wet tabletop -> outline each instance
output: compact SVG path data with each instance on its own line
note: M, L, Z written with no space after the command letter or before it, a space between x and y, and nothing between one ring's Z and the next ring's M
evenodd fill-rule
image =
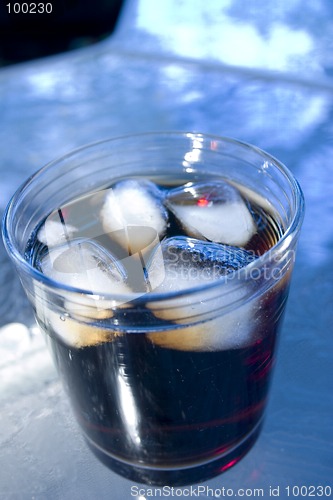
M297 496L293 486L333 487L333 312L333 273L332 268L333 216L333 5L329 2L276 2L271 9L266 2L215 1L209 3L171 0L160 2L140 0L127 2L116 35L91 48L0 70L0 208L2 213L11 195L26 178L44 164L78 146L98 140L136 132L175 130L193 131L229 136L254 144L277 157L290 168L301 184L306 200L306 212L286 315L279 347L279 353L264 430L254 448L237 466L193 491L202 498L216 497L223 487L231 491L260 489L269 497L270 488L282 498ZM92 499L156 498L145 486L140 492L135 484L114 474L96 460L83 442L42 337L34 322L32 311L1 243L0 304L0 444L0 499ZM189 496L185 490L176 492L180 498Z

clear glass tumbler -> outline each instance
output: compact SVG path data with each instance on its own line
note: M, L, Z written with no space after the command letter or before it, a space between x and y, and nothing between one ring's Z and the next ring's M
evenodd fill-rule
M132 480L152 484L187 484L204 480L235 465L253 445L261 429L276 353L276 343L285 306L304 209L302 191L293 176L280 162L255 147L234 140L193 133L153 133L112 139L83 147L51 163L37 172L15 193L6 210L3 222L3 237L6 248L15 265L26 293L34 308L37 321L43 331L72 404L75 415L90 448L110 468ZM260 250L253 261L222 279L197 283L187 288L165 290L157 288L131 295L114 290L85 290L44 274L35 264L34 234L49 214L63 212L65 217L73 200L80 197L80 211L84 218L94 209L85 201L89 193L98 192L101 200L111 184L127 178L148 179L168 190L208 182L218 187L221 180L239 188L243 198L261 208L256 215L257 232L262 220L261 214L269 214L271 229L276 238L266 250ZM148 246L156 243L156 232L152 235ZM89 240L89 230L80 239Z

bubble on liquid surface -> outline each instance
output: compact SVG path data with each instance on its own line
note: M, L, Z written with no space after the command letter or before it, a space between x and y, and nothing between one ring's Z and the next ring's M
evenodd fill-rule
M110 233L110 238L117 238L116 241L123 247L127 248L131 254L141 251L150 243L149 236L142 228L144 227L154 229L161 238L164 234L167 226L167 212L162 201L162 194L156 185L149 180L126 179L118 182L108 190L105 199L100 216L105 233ZM127 231L127 227L131 227L131 232Z
M204 182L198 183L190 182L181 187L170 190L165 199L165 203L170 210L180 222L188 235L198 238L204 238L217 243L221 243L238 246L244 246L250 239L257 230L254 220L244 200L238 190L229 183L222 181L217 181L213 182Z

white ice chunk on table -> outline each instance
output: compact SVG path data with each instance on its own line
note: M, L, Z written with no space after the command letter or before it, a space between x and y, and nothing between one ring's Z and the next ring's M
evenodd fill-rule
M151 237L149 232L145 228L153 229L161 238L166 231L167 221L167 212L161 200L161 193L155 184L147 180L127 179L117 183L108 190L100 215L105 233L110 233L110 237L114 239L123 247L128 249L130 253L135 253L140 251L146 247L151 243ZM130 231L126 230L130 227Z
M43 225L39 230L37 234L37 239L49 247L56 246L69 241L78 230L75 226L68 224L64 224L60 219L58 220L47 219Z
M203 287L217 280L222 280L222 286L228 286L228 282L239 269L251 263L255 258L253 254L242 249L181 237L166 239L162 244L163 252L163 266L161 260L161 255L154 256L149 269L149 276L157 280L157 275L164 266L163 272L165 277L161 285L153 291L157 293L184 292L172 299L147 302L147 306L158 318L176 323L174 329L151 333L147 335L151 341L161 346L181 350L206 351L242 347L253 341L254 317L255 302L247 301L243 304L237 304L234 310L226 308L226 312L222 311L225 301L236 302L240 300L243 292L236 286L229 289L227 296L204 290L194 296L186 291L198 287ZM185 323L195 323L188 328ZM213 314L214 318L207 320Z
M198 238L206 238L211 241L230 245L243 246L247 243L257 230L256 225L246 204L238 190L229 183L221 181L216 181L213 183L190 183L172 190L166 195L165 202L167 206L181 223L188 235Z

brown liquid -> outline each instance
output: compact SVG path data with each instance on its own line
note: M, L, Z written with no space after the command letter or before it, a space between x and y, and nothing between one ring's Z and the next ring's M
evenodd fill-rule
M283 285L278 284L261 298L260 317L256 318L256 333L251 342L237 348L203 352L189 351L161 346L150 339L152 312L148 310L141 312L136 324L141 325L144 316L146 328L141 326L141 333L126 333L126 326L114 335L114 316L110 322L110 339L96 344L79 347L65 343L51 327L38 318L45 331L59 371L70 396L76 416L93 451L110 467L134 480L164 484L170 481L174 484L184 484L200 480L236 463L250 446L241 444L255 439L262 420L274 361L274 347L288 288L286 279ZM277 242L282 231L272 215L253 199L246 199L259 230L244 247L260 256ZM184 235L184 231L173 215L169 214L168 236ZM26 253L35 264L46 249L35 243ZM202 463L207 463L200 473L195 467ZM202 323L201 327L204 335L206 325ZM155 473L148 469L156 467ZM166 321L165 328L171 328ZM214 458L220 459L215 465ZM103 328L108 324L104 320Z

